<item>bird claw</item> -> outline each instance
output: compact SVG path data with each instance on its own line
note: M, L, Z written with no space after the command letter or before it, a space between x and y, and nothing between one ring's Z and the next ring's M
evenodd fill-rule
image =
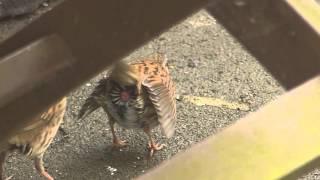
M13 175L10 176L4 179L5 180L11 180L13 177ZM0 179L1 179L1 178L0 177Z
M113 143L113 148L120 148L128 146L128 141L124 140L114 140Z
M155 143L157 144L151 143L149 141L148 146L149 154L149 158L151 158L154 154L155 152L160 150L164 148L165 147L167 146L164 144L163 144Z
M52 175L49 174L45 171L41 173L44 178L45 176L46 180L54 180L54 178L50 176Z

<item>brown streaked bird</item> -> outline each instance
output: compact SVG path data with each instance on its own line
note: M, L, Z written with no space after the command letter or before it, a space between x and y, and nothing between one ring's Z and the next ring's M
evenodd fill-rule
M63 98L52 106L45 112L41 114L37 117L32 120L27 126L23 128L14 135L7 140L4 145L2 144L0 148L0 160L1 164L0 171L0 180L5 179L4 174L4 167L6 156L11 152L17 150L23 154L34 160L35 167L39 174L48 180L54 180L45 169L43 165L43 156L46 150L49 146L58 131L59 127L63 120L66 109L66 98Z
M146 58L133 63L126 63L122 61L117 62L111 69L109 74L104 79L100 80L90 96L86 100L79 112L79 118L83 118L100 107L102 107L106 113L109 119L109 123L113 137L113 146L118 147L126 146L127 142L119 139L115 133L114 124L116 123L125 128L130 129L143 129L148 136L149 140L148 146L150 158L153 155L154 151L161 150L164 146L164 144L155 143L152 137L151 130L158 125L160 125L163 133L165 135L169 138L173 135L176 118L175 85L170 77L168 68L166 64L167 60L163 54L156 54L150 58Z

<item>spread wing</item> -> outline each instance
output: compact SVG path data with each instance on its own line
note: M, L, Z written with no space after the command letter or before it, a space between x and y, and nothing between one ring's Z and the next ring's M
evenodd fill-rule
M162 65L158 63L158 71L151 71L154 72L150 74L146 74L146 78L142 81L142 85L147 91L150 99L156 110L159 122L161 126L163 132L167 137L171 137L174 133L174 128L176 120L176 111L175 90L175 86L172 80L169 75L168 69Z

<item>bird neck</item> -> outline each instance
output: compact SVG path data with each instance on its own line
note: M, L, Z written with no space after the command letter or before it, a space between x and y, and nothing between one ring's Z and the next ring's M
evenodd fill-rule
M113 71L112 69L111 78L112 80L120 84L128 86L132 85L136 85L139 80L139 74L136 67L132 65L130 65L122 61L121 61L116 64L115 65Z

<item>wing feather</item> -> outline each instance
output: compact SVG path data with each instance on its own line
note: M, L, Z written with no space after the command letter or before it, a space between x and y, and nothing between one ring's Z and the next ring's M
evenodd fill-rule
M153 76L148 78L148 77L142 82L142 86L146 89L149 95L149 98L154 106L156 110L159 122L161 126L162 130L163 133L168 137L172 137L174 133L174 128L176 121L176 112L175 91L175 87L168 73L166 71L166 76Z

